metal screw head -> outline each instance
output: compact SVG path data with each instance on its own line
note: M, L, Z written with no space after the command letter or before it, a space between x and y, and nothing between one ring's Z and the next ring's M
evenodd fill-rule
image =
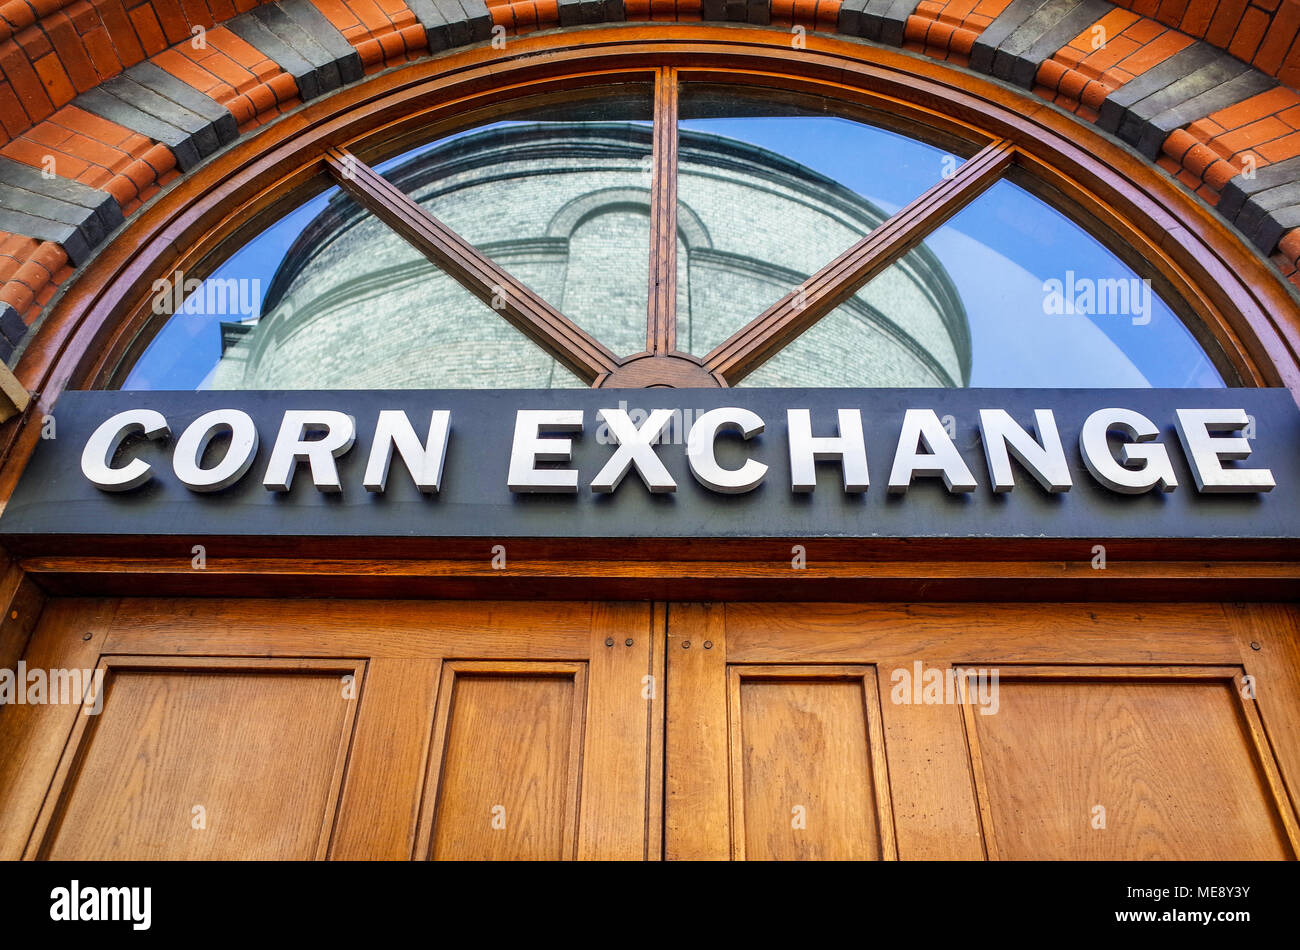
M627 638L625 641L625 646L629 647L633 646L634 642L633 638Z
M682 643L682 649L689 649L691 644L689 640L684 640Z
M605 644L607 647L611 647L614 645L614 641L612 637L610 637L605 640Z
M88 641L92 639L93 634L89 632L83 633L83 641Z
M1261 647L1260 643L1252 641L1250 645L1252 650L1259 651Z
M706 650L712 649L712 641L706 640L703 645Z

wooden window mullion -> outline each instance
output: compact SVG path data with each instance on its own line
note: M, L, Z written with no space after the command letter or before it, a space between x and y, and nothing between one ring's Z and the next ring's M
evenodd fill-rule
M331 147L324 160L340 187L418 250L422 254L588 384L595 384L621 363L615 355L506 270L497 265L385 178L344 150Z
M709 353L704 359L705 367L734 385L857 292L1002 177L1015 156L1012 145L997 139L960 167L953 176L932 187Z
M655 83L650 251L650 279L647 332L647 352L659 355L671 354L676 348L677 242L677 188L678 88L677 69L670 67L657 70Z
M1014 148L1003 139L993 142L960 167L953 176L932 187L709 353L702 368L734 385L858 291L1002 177L1014 157ZM382 176L344 150L332 147L326 154L327 166L342 188L429 259L588 384L597 386L624 362L506 270L497 265ZM650 287L647 323L647 350L653 357L667 357L676 350L677 239L677 71L671 67L656 72L650 248Z

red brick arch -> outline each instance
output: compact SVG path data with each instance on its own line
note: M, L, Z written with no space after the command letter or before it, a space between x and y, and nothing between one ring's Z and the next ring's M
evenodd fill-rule
M300 26L331 51L346 82L466 43L487 41L491 30L509 34L613 20L727 20L856 36L1018 81L1028 91L1103 127L1115 114L1110 107L1183 56L1208 50L1246 75L1181 104L1188 118L1165 131L1158 121L1141 126L1148 157L1213 205L1299 286L1300 220L1290 223L1296 208L1278 205L1279 187L1300 180L1300 96L1300 0L1119 0L1046 0L1047 12L1025 23L1013 0L486 0L374 0L277 0L277 8L295 4ZM109 196L115 208L100 207L72 232L27 225L31 217L0 217L0 356L11 359L53 295L117 223L211 151L215 136L245 135L326 89L314 75L241 27L257 0L9 0L0 4L0 159L53 172L73 190L71 200L91 205L95 194ZM145 67L166 73L164 79L228 116L187 141L167 142L147 124L115 120L88 100ZM0 167L0 216L4 216L4 170ZM1253 174L1273 168L1258 187ZM1094 49L1099 29L1107 42ZM344 53L356 69L344 70Z

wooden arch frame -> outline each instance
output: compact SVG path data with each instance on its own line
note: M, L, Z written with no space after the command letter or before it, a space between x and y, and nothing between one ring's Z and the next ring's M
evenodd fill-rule
M39 394L25 418L42 418L63 389L100 387L146 343L152 281L177 271L200 276L221 246L256 233L328 181L327 172L353 155L362 163L392 155L442 131L516 107L522 96L580 95L619 80L656 78L660 87L678 74L710 82L738 82L834 97L867 112L887 113L894 128L924 130L924 137L962 154L979 153L956 178L933 190L878 229L808 283L802 313L784 299L703 360L676 359L669 322L672 249L656 249L646 353L620 359L572 337L565 345L585 358L584 375L598 385L711 385L744 374L911 246L1007 170L1109 242L1123 256L1146 261L1202 346L1233 384L1287 386L1300 400L1300 309L1274 270L1225 224L1160 171L1093 128L1017 90L921 57L811 33L796 52L785 34L769 30L701 25L667 24L584 29L512 39L504 51L485 45L385 72L308 104L237 144L157 198L84 268L31 339L15 372L24 387ZM11 420L0 496L7 497L40 428ZM535 313L518 315L534 336L566 332L561 322L538 326ZM675 160L673 143L660 133L654 153L657 167ZM653 214L673 214L674 205L660 192Z

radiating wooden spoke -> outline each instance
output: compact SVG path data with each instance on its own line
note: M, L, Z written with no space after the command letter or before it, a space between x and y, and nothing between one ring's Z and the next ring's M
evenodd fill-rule
M374 170L343 149L331 148L326 152L327 167L343 189L430 260L588 384L596 384L621 363L615 355L507 271L501 268Z
M646 354L620 359L507 271L500 267L382 176L344 150L332 147L325 155L328 167L343 189L468 290L590 385L714 385L738 382L880 274L1001 177L1013 159L1014 149L1008 142L997 140L960 167L954 176L934 186L700 360L676 353L677 225L677 71L665 68L656 73L649 295ZM614 372L633 363L645 368L638 373Z
M647 352L658 355L672 353L676 347L677 227L677 195L678 87L676 69L663 68L657 71L655 89L650 258L650 285L647 334Z
M1010 143L998 139L961 166L955 174L927 191L704 357L705 368L722 376L732 386L857 292L866 283L885 270L1000 178L1012 161L1014 152Z

